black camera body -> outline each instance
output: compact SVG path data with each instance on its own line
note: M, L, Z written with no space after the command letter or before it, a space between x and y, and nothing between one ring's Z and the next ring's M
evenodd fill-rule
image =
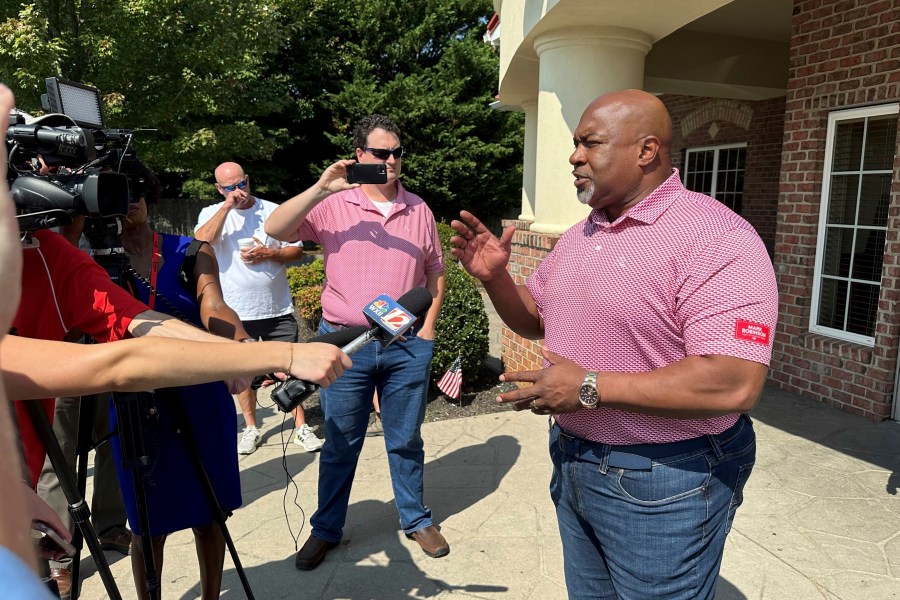
M136 156L131 144L134 133L129 129L104 129L99 92L95 88L48 77L44 108L57 111L27 122L23 114L16 112L10 115L10 125L6 133L8 157L8 183L16 209L20 230L25 232L68 224L78 215L101 219L127 216L130 201L139 194L139 184L120 172L123 163L135 160Z

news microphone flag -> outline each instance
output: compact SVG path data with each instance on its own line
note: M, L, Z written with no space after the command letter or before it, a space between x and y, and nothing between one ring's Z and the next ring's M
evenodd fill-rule
M437 387L446 395L454 399L458 399L460 394L462 379L461 357L458 355L448 370L437 383Z
M363 309L364 315L371 325L377 325L383 332L385 346L393 342L406 332L414 323L418 317L413 314L398 302L386 295L380 295ZM430 293L426 291L429 301L431 298Z

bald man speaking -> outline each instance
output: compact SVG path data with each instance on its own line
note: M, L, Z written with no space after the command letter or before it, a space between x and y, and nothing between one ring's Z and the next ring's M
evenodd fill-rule
M779 309L775 277L765 246L751 225L714 198L686 190L671 163L672 123L661 100L637 89L601 95L586 108L575 131L570 159L577 198L592 209L588 217L571 227L524 285L517 285L506 271L514 228L509 227L498 240L473 214L465 211L453 223L452 252L470 273L482 281L506 326L528 339L544 339L542 370L503 374L501 380L530 383L499 398L538 415L551 415L550 454L554 468L550 489L557 511L570 599L713 599L725 541L755 459L755 434L747 412L757 403L765 381Z

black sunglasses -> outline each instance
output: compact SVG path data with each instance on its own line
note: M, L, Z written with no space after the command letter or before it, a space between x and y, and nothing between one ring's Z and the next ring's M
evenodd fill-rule
M247 176L245 176L243 180L236 184L224 186L221 186L223 190L229 193L234 192L237 188L242 190L246 188L247 182Z
M385 162L392 154L397 159L401 158L404 150L402 146L399 146L395 149L371 148L363 148L364 152L369 152L376 158Z

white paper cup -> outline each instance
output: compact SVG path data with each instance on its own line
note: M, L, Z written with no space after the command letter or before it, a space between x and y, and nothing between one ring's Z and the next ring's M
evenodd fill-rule
M237 241L239 247L241 250L254 248L257 244L255 238L242 238Z

